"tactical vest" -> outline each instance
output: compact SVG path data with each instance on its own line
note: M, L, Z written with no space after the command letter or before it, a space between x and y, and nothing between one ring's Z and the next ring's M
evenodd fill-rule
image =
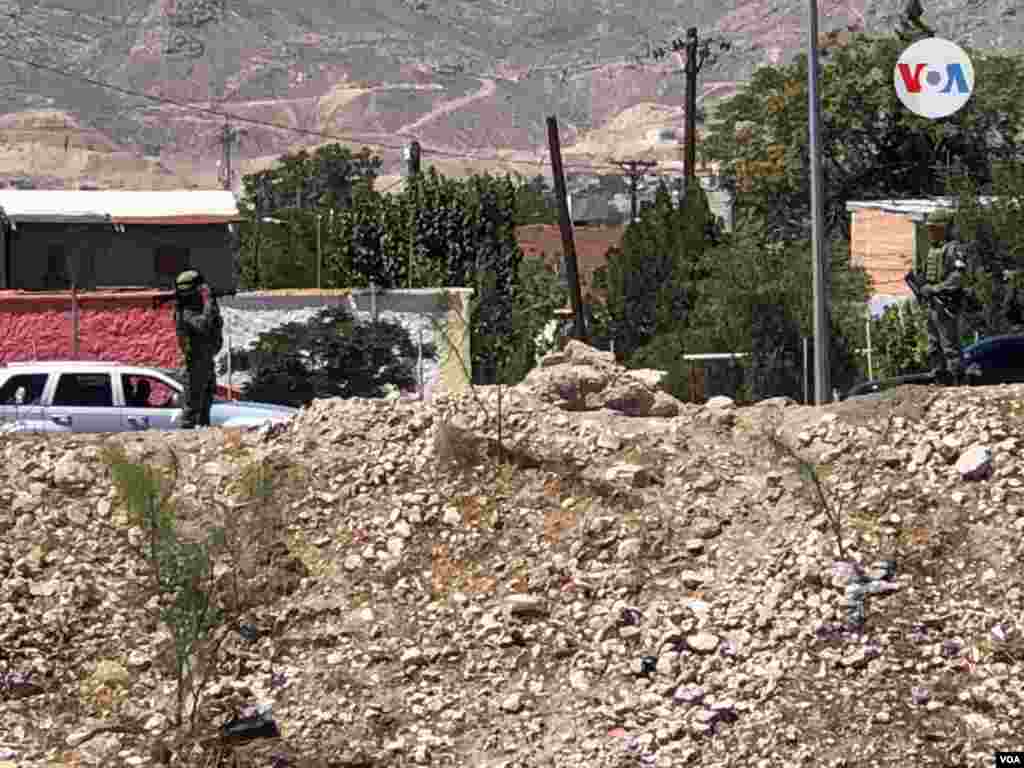
M925 260L924 276L926 283L936 283L941 281L944 275L945 267L945 245L939 245L930 248Z

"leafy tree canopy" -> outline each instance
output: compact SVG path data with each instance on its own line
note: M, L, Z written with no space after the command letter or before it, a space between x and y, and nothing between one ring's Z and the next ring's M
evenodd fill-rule
M704 253L713 244L709 239L711 220L710 208L703 190L696 184L677 207L663 181L658 187L653 204L641 208L639 222L631 223L626 229L621 246L609 251L607 267L598 271L595 286L606 293L605 311L607 315L608 335L614 340L616 355L626 359L657 335L684 326L696 303L698 286L707 273Z
M267 288L304 288L318 285L325 289L376 286L382 290L433 287L470 287L474 289L471 324L474 375L486 381L526 372L536 356L535 339L557 305L551 291L557 291L557 276L522 268L523 256L514 232L519 223L554 218L545 182L540 176L529 182L507 176L476 175L466 179L447 179L432 168L409 181L398 194L381 194L372 188L373 170L379 163L375 158L363 165L350 164L366 172L354 177L346 207L333 206L334 197L319 198L320 206L312 209L283 208L274 214L278 222L253 226L251 219L242 228L240 270L243 285ZM284 179L296 180L312 161L299 155L282 158ZM260 179L246 176L246 189L256 190Z
M348 147L336 143L323 145L310 152L304 149L297 152L282 155L274 167L243 177L243 197L242 204L244 212L251 215L258 204L263 215L269 215L287 208L302 208L307 209L320 207L347 208L351 206L355 190L360 187L371 189L382 165L382 160L366 148L354 154Z
M970 178L983 185L991 182L993 163L1020 156L1024 111L1024 57L966 48L973 62L976 81L971 99L963 109L946 119L932 120L912 115L899 101L892 82L895 65L903 46L896 38L880 38L857 33L844 42L824 49L821 86L823 168L827 230L849 235L845 203L850 200L938 195L944 191L943 167L958 161ZM723 178L736 188L738 205L753 210L766 219L772 238L803 235L809 222L810 185L808 137L807 59L800 55L788 65L757 69L745 90L718 106L705 148L711 158L721 163Z
M404 390L417 386L418 348L402 325L387 321L357 322L345 308L334 307L323 310L307 323L290 323L261 334L251 351L233 351L233 367L251 372L251 379L243 388L243 398L252 400L298 407L308 404L315 398L342 397L381 397L390 385ZM436 358L434 347L424 345L424 358Z

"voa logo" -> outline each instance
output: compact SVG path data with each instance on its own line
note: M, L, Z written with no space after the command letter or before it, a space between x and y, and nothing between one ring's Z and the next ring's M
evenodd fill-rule
M929 38L912 44L902 52L897 62L894 73L894 84L900 101L911 111L918 115L930 118L941 118L955 113L967 103L974 88L974 73L972 64L965 51L953 42L939 38Z

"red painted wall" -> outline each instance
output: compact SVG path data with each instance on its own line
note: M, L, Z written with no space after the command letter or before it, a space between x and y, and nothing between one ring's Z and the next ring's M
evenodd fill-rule
M173 304L154 307L155 292L98 293L79 294L79 358L133 363L155 367L176 368L181 364L173 320ZM16 291L0 291L0 363L14 361L68 359L73 358L71 300L70 293L41 294Z

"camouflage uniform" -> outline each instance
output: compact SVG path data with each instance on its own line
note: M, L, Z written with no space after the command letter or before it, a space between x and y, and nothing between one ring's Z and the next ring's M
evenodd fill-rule
M897 35L903 42L912 43L922 39L930 38L935 36L935 31L922 21L923 9L919 0L908 0L903 12L900 16L897 31Z
M929 234L932 245L919 269L919 274L925 284L923 291L927 316L928 346L928 356L939 383L957 385L962 383L961 356L959 333L959 317L963 296L963 280L965 267L958 242L947 240L952 217L949 212L930 213L927 221L928 227L941 226L945 231L941 236L930 230Z
M1017 270L1007 270L1002 274L1006 283L1002 309L1008 333L1020 334L1024 333L1024 274Z
M184 362L185 386L181 428L188 429L210 425L210 412L216 385L214 359L221 346L223 323L215 297L211 294L208 302L204 306L199 290L204 281L201 274L193 269L180 274L176 281L177 303L175 317L177 335Z

